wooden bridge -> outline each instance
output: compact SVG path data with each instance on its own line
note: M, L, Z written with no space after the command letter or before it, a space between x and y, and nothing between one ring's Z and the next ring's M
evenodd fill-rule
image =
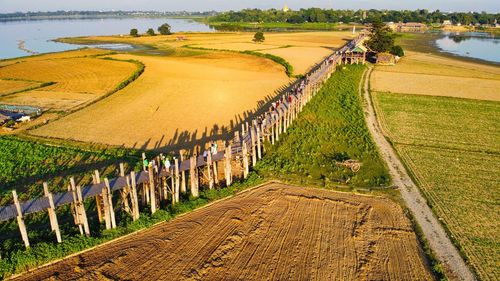
M234 177L233 173L239 172L244 179L248 176L249 170L263 156L263 142L268 141L273 144L279 140L281 134L286 132L303 108L320 89L323 84L341 63L364 63L364 60L352 61L352 51L359 47L365 38L365 35L361 35L348 43L312 69L305 78L297 81L291 86L291 91L283 94L277 102L266 112L249 123L242 124L241 131L235 133L234 138L217 151L210 151L204 155L193 155L187 159L182 155L174 160L170 167L165 166L160 155L148 162L141 171L133 171L126 174L123 164L120 164L120 176L112 179L101 178L98 171L94 172L92 185L80 187L71 177L67 192L51 194L46 183L43 184L45 196L19 203L17 192L13 191L14 204L0 207L0 222L16 219L26 248L30 246L24 219L26 215L48 211L51 228L58 242L62 241L56 213L58 207L70 204L75 223L79 228L81 234L89 236L90 230L84 205L85 200L95 199L99 221L105 223L107 229L116 228L115 211L113 196L119 191L119 199L114 201L121 205L121 210L129 213L134 220L139 219L140 206L149 206L152 213L156 212L162 201L177 205L182 192L198 198L200 185L210 189L219 184L230 186Z

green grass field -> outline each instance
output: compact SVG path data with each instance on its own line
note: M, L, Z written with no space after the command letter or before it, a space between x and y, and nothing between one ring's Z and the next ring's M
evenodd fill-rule
M30 198L43 194L42 183L47 180L52 191L66 190L66 184L73 175L77 181L83 184L89 183L93 170L98 169L102 175L112 175L118 167L120 162L133 164L140 162L140 157L137 152L117 149L99 150L73 148L62 146L49 145L21 139L16 137L0 137L0 205L5 204L11 200L10 189L17 189L21 199Z
M482 280L497 280L500 275L500 224L498 219L500 215L500 128L497 123L500 118L500 103L495 102L439 97L382 93L374 93L374 100L384 128L399 154L407 166L438 218L444 223L452 238Z
M266 145L267 152L265 158L254 167L260 174L286 180L292 180L301 184L317 184L325 186L343 184L347 183L352 186L373 187L387 185L390 180L387 170L379 156L365 123L358 88L365 66L351 66L343 70L337 71L327 82L320 91L303 110L293 125L276 146ZM362 165L360 170L357 174L347 168L336 165L336 161L342 161L347 159L353 159L361 161Z

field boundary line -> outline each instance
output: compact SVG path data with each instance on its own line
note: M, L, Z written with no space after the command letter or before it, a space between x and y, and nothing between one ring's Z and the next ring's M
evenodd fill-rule
M433 252L435 253L438 260L443 263L448 278L455 280L477 280L465 262L457 249L449 238L444 228L437 219L434 213L427 204L427 202L417 186L410 177L404 165L396 153L394 148L386 138L380 125L380 120L377 115L373 105L369 85L371 75L373 67L369 66L365 76L363 95L366 101L365 116L366 122L374 140L380 150L382 157L388 165L390 173L393 179L393 183L397 186L407 207L412 213L421 229Z
M379 68L377 68L377 72L391 73L410 74L419 75L436 76L441 77L462 78L476 79L487 80L492 80L499 81L500 79L500 78L488 78L472 76L464 76L466 75L461 76L441 74L432 74L420 72L399 72L395 70L383 70ZM469 68L464 68L464 70L473 70L475 69ZM494 74L499 75L495 73L485 72L489 74Z
M153 229L159 225L172 222L177 219L201 210L220 202L234 198L236 196L247 193L267 185L274 184L285 184L277 180L269 180L265 182L248 188L247 188L232 195L207 203L207 204L195 209L178 215L171 219L172 220L158 222L152 225L124 235L81 251L68 255L64 257L30 269L21 273L9 276L6 280L11 280L32 272L46 267L68 259L85 253L99 248L107 245L121 240L141 233L145 231Z

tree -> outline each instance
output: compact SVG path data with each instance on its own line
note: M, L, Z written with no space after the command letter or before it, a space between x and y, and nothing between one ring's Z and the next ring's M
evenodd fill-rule
M265 38L263 32L259 32L261 31L257 32L254 36L254 37L253 41L256 42L264 42L265 40Z
M370 32L371 32L370 39L366 42L366 46L374 52L380 53L390 51L394 46L395 38L394 40L394 35L389 27L386 26L381 20L377 18L372 21L372 26Z
M150 27L147 31L147 34L151 36L155 36L156 35L154 30L151 28Z
M390 53L396 56L403 57L405 55L404 51L402 47L398 45L396 45L391 48Z
M162 35L168 35L172 34L171 31L171 26L167 23L165 23L160 26L159 26L157 30L158 30L158 32Z
M135 28L134 28L130 30L130 35L134 37L138 37L139 36L138 34L138 30Z

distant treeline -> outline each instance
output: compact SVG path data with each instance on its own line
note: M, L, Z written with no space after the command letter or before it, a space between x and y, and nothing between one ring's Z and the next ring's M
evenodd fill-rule
M55 18L91 18L95 17L99 18L108 17L191 17L204 17L213 16L218 13L214 11L204 12L189 12L185 11L169 12L147 11L53 11L51 12L20 12L0 14L0 20L6 21L7 20L25 20L32 19Z
M309 8L296 11L285 11L273 9L268 10L250 9L239 11L231 11L212 16L208 20L212 22L263 22L268 23L275 22L298 23L312 22L323 23L335 23L339 22L350 23L350 22L363 23L371 22L374 18L378 18L385 22L417 22L430 24L433 23L441 23L445 20L450 20L456 24L458 23L466 25L471 24L493 24L500 21L500 14L491 14L484 12L479 13L475 12L462 13L464 12L445 13L438 10L434 11L429 11L424 9L412 11L408 10L399 11L395 10L338 10L314 8Z

